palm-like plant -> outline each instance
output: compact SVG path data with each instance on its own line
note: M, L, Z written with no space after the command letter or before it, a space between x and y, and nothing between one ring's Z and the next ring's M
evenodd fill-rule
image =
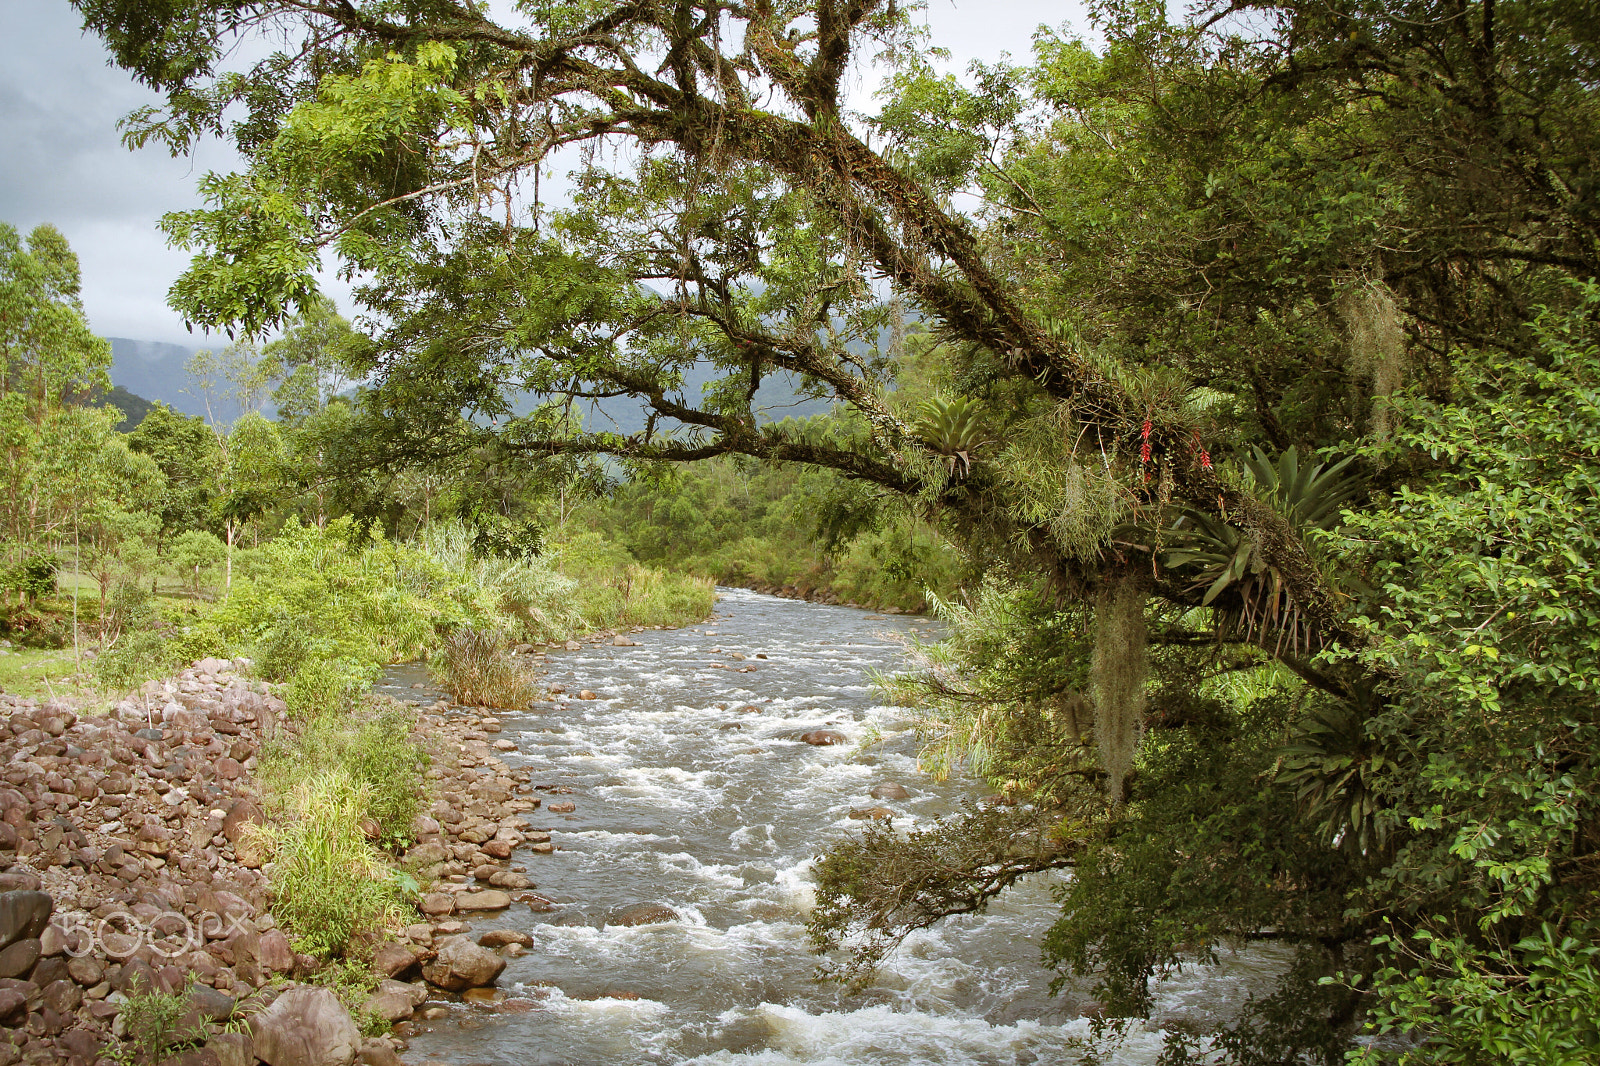
M1237 625L1250 638L1260 631L1277 631L1277 651L1286 643L1299 648L1303 633L1300 610L1283 575L1264 556L1256 539L1247 531L1196 509L1182 508L1174 522L1159 537L1163 565L1193 575L1192 589L1205 589L1201 604L1211 607L1226 591L1235 594L1239 606L1220 610L1235 617ZM1257 447L1243 462L1252 491L1275 509L1301 533L1314 529L1327 530L1338 524L1342 506L1360 490L1360 480L1346 474L1351 458L1331 464L1303 463L1297 451L1290 449L1274 460Z
M935 397L918 404L919 416L912 427L930 449L942 455L952 476L964 476L970 472L973 456L977 449L987 443L979 419L978 403L962 396L948 401Z
M1316 824L1325 842L1364 853L1383 848L1387 840L1387 826L1379 814L1381 808L1374 781L1390 764L1382 749L1365 734L1369 699L1358 698L1333 704L1315 711L1297 726L1288 743L1276 752L1281 760L1278 781L1296 789L1296 797L1304 814Z

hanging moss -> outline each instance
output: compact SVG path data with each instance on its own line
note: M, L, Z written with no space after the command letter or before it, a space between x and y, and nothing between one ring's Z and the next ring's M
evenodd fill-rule
M1345 294L1338 307L1349 336L1351 371L1370 378L1373 406L1371 432L1379 439L1386 439L1392 432L1392 412L1384 400L1403 384L1406 366L1405 334L1398 305L1391 290L1380 282L1361 282Z
M1094 699L1095 733L1101 758L1107 775L1107 793L1114 806L1123 803L1125 782L1132 765L1133 753L1143 732L1148 638L1144 615L1145 593L1136 577L1122 574L1103 585L1096 601L1094 639L1091 666L1091 687Z

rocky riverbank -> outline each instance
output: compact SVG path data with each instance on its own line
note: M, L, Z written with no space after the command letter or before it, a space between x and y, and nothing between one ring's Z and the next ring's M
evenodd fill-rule
M398 860L420 883L417 921L374 949L375 989L352 994L353 982L343 979L344 1003L327 984L340 985L317 959L297 953L270 911L269 867L249 826L265 817L251 776L263 748L293 729L284 702L270 687L242 676L243 662L205 660L167 682L151 684L104 716L83 714L66 700L36 701L0 695L0 1066L112 1063L116 1054L186 1066L313 1066L398 1063L406 1019L439 1013L446 998L500 999L487 989L526 938L494 933L472 941L468 918L514 906L551 907L511 856L552 850L549 834L526 821L541 803L526 771L511 770L498 756L513 749L493 717L440 703L420 711L415 736L429 754L429 808L412 825L417 842Z

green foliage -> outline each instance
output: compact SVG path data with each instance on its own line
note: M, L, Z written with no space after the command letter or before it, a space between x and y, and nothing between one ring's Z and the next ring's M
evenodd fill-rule
M531 676L511 660L506 635L498 630L482 630L463 627L446 639L442 654L434 660L434 674L456 702L467 705L501 708L526 708L534 693Z
M362 823L370 815L371 787L337 770L300 775L289 794L277 797L280 807L273 828L262 833L272 856L272 910L294 938L299 949L322 958L342 955L357 939L398 920L402 912L398 887L363 834Z
M918 407L919 417L913 428L933 450L944 457L952 476L969 474L975 452L987 442L978 403L961 396L950 400L934 397L922 402Z
M173 993L163 993L150 989L134 990L122 1005L119 1014L125 1032L121 1047L114 1049L114 1057L127 1064L144 1063L153 1064L161 1060L173 1047L203 1039L205 1035L204 1029L185 1030L180 1024L189 1009L188 990L187 986Z
M1432 461L1381 510L1358 515L1348 529L1383 600L1361 616L1369 642L1358 655L1398 683L1364 721L1364 734L1390 761L1373 780L1382 818L1406 839L1367 890L1369 899L1391 901L1379 944L1386 964L1367 987L1379 997L1378 1025L1429 1038L1429 1062L1576 1061L1593 1054L1594 1029L1571 1012L1600 982L1595 955L1597 883L1588 860L1600 821L1600 721L1595 712L1594 681L1600 674L1600 592L1592 561L1600 555L1600 337L1595 326L1600 290L1588 283L1573 312L1547 312L1537 323L1545 357L1536 362L1482 354L1462 362L1459 398L1441 405L1412 394L1395 397L1395 437L1370 449L1380 461L1422 455Z
M348 659L304 658L287 681L284 696L290 715L301 722L311 722L324 717L342 714L354 702L371 689L377 675L377 664Z
M637 479L619 487L609 499L586 504L578 519L595 530L615 530L633 555L644 562L707 576L722 584L783 588L869 606L921 610L926 589L949 592L960 562L934 528L913 519L892 520L881 495L823 471L763 466L726 459L675 469L668 479Z

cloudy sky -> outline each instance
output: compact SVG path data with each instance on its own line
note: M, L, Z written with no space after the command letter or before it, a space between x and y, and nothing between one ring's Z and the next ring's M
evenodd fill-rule
M173 159L156 146L132 153L120 146L117 119L157 97L108 64L98 39L83 36L77 14L65 0L0 0L0 196L0 219L25 232L41 222L51 222L64 232L82 261L84 303L93 328L102 335L188 344L207 344L204 337L187 333L179 316L166 307L166 290L186 264L185 254L168 249L155 223L163 213L197 206L196 180L208 170L232 169L236 159L219 144L204 145L193 158ZM949 49L957 70L974 58L993 60L1005 51L1020 59L1028 55L1034 29L1042 23L1088 31L1079 0L930 0L926 16L935 43ZM330 282L329 294L347 304L343 289Z

